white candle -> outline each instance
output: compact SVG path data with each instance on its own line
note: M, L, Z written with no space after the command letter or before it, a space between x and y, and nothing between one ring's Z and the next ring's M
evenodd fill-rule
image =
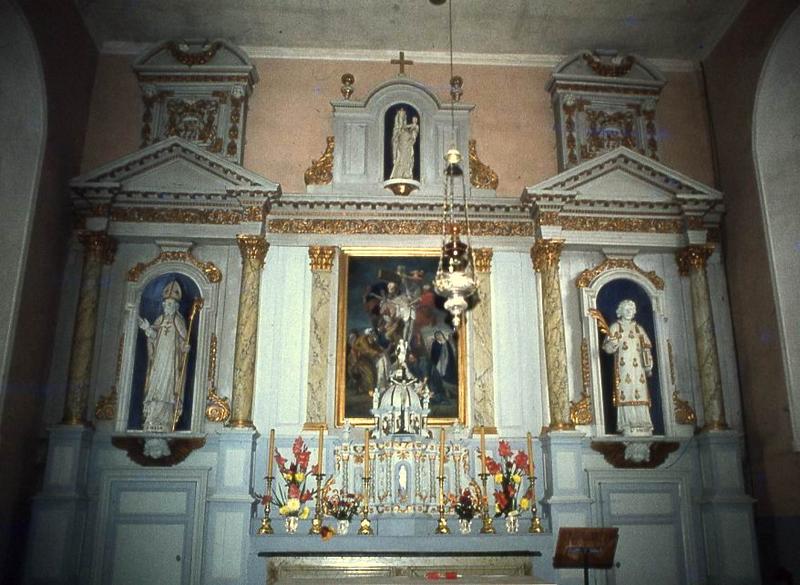
M439 477L444 477L445 450L445 429L442 427L440 430L439 469Z
M480 426L480 444L481 458L480 456L481 462L481 473L484 474L486 473L486 459L485 436L485 430L484 426Z
M271 429L269 437L268 458L268 470L267 475L270 479L273 477L274 451L275 429Z
M370 472L370 461L369 456L370 444L369 429L365 429L364 459L364 477L368 479Z
M317 473L322 475L323 471L322 469L323 461L323 456L324 434L324 427L320 427L319 432L318 448L317 469Z
M530 432L528 432L527 437L528 461L528 472L529 478L533 478L534 471L533 458L532 437Z

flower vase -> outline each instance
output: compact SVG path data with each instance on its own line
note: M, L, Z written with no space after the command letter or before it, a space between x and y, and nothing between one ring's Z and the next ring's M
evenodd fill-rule
M285 516L285 528L287 534L293 534L297 531L299 520L297 516Z
M350 521L349 519L337 519L337 533L340 535L345 535L349 532Z
M462 534L469 534L471 531L471 523L472 519L466 518L459 518L459 529Z
M511 534L512 533L517 533L519 529L519 518L517 514L513 514L506 516L505 523L507 532Z

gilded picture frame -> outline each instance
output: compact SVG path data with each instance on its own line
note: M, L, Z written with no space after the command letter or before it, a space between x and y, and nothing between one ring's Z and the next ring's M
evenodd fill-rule
M466 393L467 382L465 324L456 330L449 315L443 308L444 299L434 292L432 283L438 263L439 249L342 248L339 265L336 380L336 426L342 426L346 418L354 427L374 424L371 413L374 390L387 387L387 376L397 365L395 351L399 340L406 340L408 345L406 362L411 372L420 379L426 379L431 393L429 426L465 424L467 400Z

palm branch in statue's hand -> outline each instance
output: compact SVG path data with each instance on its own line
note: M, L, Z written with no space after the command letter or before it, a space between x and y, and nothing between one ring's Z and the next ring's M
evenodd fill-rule
M597 322L598 329L605 335L608 335L609 331L609 326L603 315L598 308L591 308L588 312L591 317Z

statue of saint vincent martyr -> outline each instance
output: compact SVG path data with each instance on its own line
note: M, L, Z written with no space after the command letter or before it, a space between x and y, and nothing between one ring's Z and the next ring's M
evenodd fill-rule
M178 282L174 279L164 287L162 294L162 314L151 324L144 318L138 318L138 324L146 336L148 358L143 401L143 431L148 432L173 432L182 411L183 387L185 383L187 357L189 349L187 324L183 316L178 312L179 302L182 296L182 291Z
M650 414L651 399L646 379L652 375L653 367L652 344L643 327L634 320L636 305L633 300L627 299L620 302L616 312L618 320L609 326L606 338L601 346L606 353L614 355L614 378L613 403L617 410L617 428L623 435L634 436L650 436L654 432Z

